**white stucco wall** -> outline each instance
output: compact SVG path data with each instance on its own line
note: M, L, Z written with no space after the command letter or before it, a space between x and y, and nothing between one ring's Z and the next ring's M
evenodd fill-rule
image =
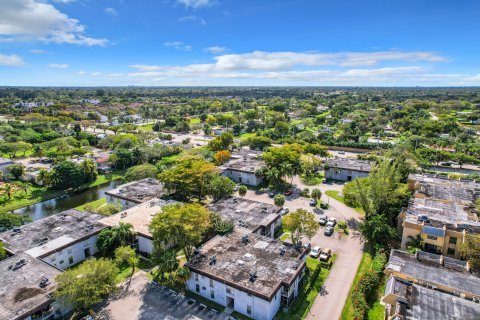
M229 297L234 299L234 310L245 315L257 320L272 320L280 308L282 289L278 291L272 301L268 301L249 294L243 291L235 289L217 281L213 280L211 282L210 278L192 272L186 284L189 291L198 294L223 306L227 306L227 298ZM196 285L198 284L200 291L196 291ZM246 312L250 306L251 313ZM231 292L227 294L227 286ZM213 299L211 295L212 291L214 294Z
M345 181L349 181L348 177L350 176L352 178L349 180L354 180L354 179L363 177L367 177L369 173L367 172L363 172L351 170L342 169L338 169L338 172L335 172L335 170L331 169L327 170L325 170L325 178L329 180Z
M248 185L256 186L262 183L262 179L255 176L254 172L251 173L247 172L239 171L228 169L227 169L221 174L228 177L237 183Z
M64 270L81 262L85 260L85 250L89 248L90 256L92 256L98 252L96 245L97 235L95 235L85 240L80 242L79 242L43 258L42 260L51 265L62 270ZM73 259L70 261L70 257Z
M154 245L153 244L153 240L140 236L137 237L138 241L139 251L143 253L152 254L153 252Z

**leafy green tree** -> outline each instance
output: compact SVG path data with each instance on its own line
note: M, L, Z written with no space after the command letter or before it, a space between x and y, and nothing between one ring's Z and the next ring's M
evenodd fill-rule
M274 186L280 185L283 177L287 176L292 178L301 171L301 155L304 149L298 144L286 144L280 147L272 147L262 155L262 157L266 164L267 170L267 177Z
M223 220L219 215L215 213L211 213L210 217L211 223L211 229L212 227L215 234L224 235L231 233L233 231L234 227L233 223Z
M262 136L256 136L246 139L240 143L242 144L240 145L248 146L253 150L260 150L262 151L271 146L272 142L273 142L270 138Z
M13 164L7 167L7 168L9 172L13 175L15 179L19 179L25 172L25 166L21 164Z
M120 222L119 224L108 229L105 229L100 232L96 243L97 247L102 254L106 255L110 252L121 246L126 246L134 238L136 234L134 230L132 225L128 223Z
M211 226L210 213L208 209L198 204L171 204L163 207L161 212L154 217L149 227L154 239L155 245L160 248L166 243L175 243L183 249L187 260L191 258L194 248L202 241L204 234L208 231Z
M243 185L241 185L238 190L239 195L242 197L244 197L246 194L248 190L247 186Z
M110 203L99 207L92 211L96 213L106 216L110 216L119 212L122 211L122 205L119 203ZM91 211L92 210L89 210L86 208L87 211Z
M232 134L228 132L226 132L217 137L209 142L207 146L208 146L209 149L213 151L228 150L230 145L233 143L234 138Z
M121 268L125 268L128 267L132 268L132 269L130 276L131 278L135 272L135 268L138 266L139 262L139 258L133 248L129 246L120 246L122 247L118 247L115 251L115 261L117 265Z
M80 310L87 311L96 304L101 302L108 294L112 293L117 289L115 281L115 278L119 270L113 261L103 258L99 259L90 259L85 261L76 268L68 269L56 277L57 287L53 297L63 305L71 307L76 310Z
M219 200L226 197L231 195L234 192L235 184L232 180L227 177L218 175L213 173L209 179L206 187L207 189L207 193L213 197L214 201Z
M212 129L210 125L206 124L203 127L203 129L204 135L208 136L212 134Z
M18 185L16 184L10 183L6 183L0 186L0 194L2 194L6 196L8 200L12 200L11 199L12 194L16 192L18 189Z
M359 228L362 234L371 244L384 246L391 245L393 242L398 241L399 237L397 230L391 226L387 218L383 215L379 215L377 214L364 221L359 224Z
M155 247L152 257L152 261L158 266L157 271L156 278L161 282L163 282L166 273L171 273L177 270L179 266L179 262L176 257L176 251L172 249L173 250L163 250Z
M464 251L466 259L469 261L470 265L473 270L478 271L480 270L480 236L473 234L467 234L465 243L462 246L462 250Z
M1 240L0 242L0 261L6 258L7 257L7 253L4 247L4 244Z
M62 161L52 169L52 177L56 177L50 181L50 182L55 189L62 189L62 190L79 187L84 181L84 176L81 168L76 163L69 161Z
M77 137L78 137L81 132L82 131L81 126L79 123L75 123L73 129L74 132Z
M274 204L279 207L282 207L283 206L285 202L285 198L284 195L280 194L276 194L274 197Z
M291 240L294 245L298 244L300 240L304 237L311 239L315 234L319 226L317 222L313 213L303 209L297 209L297 210L286 215L283 219L283 226L291 232Z
M156 166L149 164L143 164L135 166L129 168L125 174L124 178L124 182L128 182L148 178L156 178L158 171Z
M90 159L85 159L84 161L80 163L80 168L82 172L84 180L82 181L87 182L88 182L96 180L98 173L94 160Z
M321 199L322 193L320 189L313 189L311 192L311 198L317 201L319 201Z
M164 184L165 189L174 194L177 199L185 201L193 197L203 198L207 193L207 188L208 181L216 169L214 165L198 157L191 157L178 161L175 167L160 173L158 176L159 180Z
M8 230L22 225L27 222L32 221L28 217L17 214L15 214L7 212L2 212L4 213L0 213L0 230Z

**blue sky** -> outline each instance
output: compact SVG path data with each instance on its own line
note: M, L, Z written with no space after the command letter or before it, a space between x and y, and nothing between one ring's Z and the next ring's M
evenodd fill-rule
M158 86L181 85L267 85L350 86L460 86L480 85L480 1L452 0L425 1L317 0L306 1L298 0L90 0L0 0L0 85L77 86L122 85L147 85Z

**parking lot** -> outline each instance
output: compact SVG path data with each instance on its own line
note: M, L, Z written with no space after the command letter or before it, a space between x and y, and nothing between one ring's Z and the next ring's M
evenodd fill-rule
M162 320L166 319L173 320L179 319L223 320L228 319L229 315L210 308L194 300L172 291L152 282L146 276L144 272L137 272L130 281L123 284L120 291L107 300L105 304L93 318L103 320Z

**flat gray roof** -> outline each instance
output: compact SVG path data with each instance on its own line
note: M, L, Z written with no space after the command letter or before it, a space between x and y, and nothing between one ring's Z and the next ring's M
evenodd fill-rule
M232 170L237 171L248 172L254 174L257 169L259 169L265 165L265 162L262 160L254 158L239 158L241 159L233 160L222 166L220 168L224 170Z
M336 167L340 169L351 170L363 172L370 172L372 167L372 163L370 161L353 159L347 158L331 158L333 159L328 159L327 162L328 163L330 167Z
M408 206L404 211L406 215L406 221L413 223L421 223L419 217L427 221L424 223L436 227L441 227L444 225L453 230L468 229L473 232L480 232L480 222L477 216L473 210L475 200L480 189L480 184L469 180L456 180L444 178L440 178L433 175L410 174L409 180L413 181L416 191Z
M88 212L82 212L72 209L47 217L19 227L20 232L16 232L12 230L0 233L0 238L5 244L5 248L15 254L21 252L33 250L35 256L42 257L48 255L48 253L56 251L82 240L88 238L97 233L105 227L98 221L104 217L101 215Z
M106 192L107 195L118 198L137 203L142 203L157 197L161 197L164 193L163 185L157 179L150 178L140 180L131 182L121 185L114 189Z
M194 256L186 265L193 271L226 284L232 287L270 301L283 284L291 285L305 266L304 256L306 251L297 251L292 245L278 240L252 233L248 229L237 228L230 234L223 236L217 236L208 242L201 248L200 253ZM245 243L241 240L246 234L249 240ZM252 281L251 276L256 272L256 278ZM215 257L215 263L211 262Z
M462 261L450 258L442 263L441 256L429 253L421 252L417 255L402 251L392 249L386 269L408 275L418 280L441 285L451 288L459 292L469 293L480 297L480 277L465 270L461 271L463 262Z
M21 253L0 261L0 319L22 319L35 312L46 307L53 301L48 295L52 293L56 285L55 280L56 276L61 273L61 271L43 262L24 253ZM14 265L22 259L27 263L16 270L9 267ZM49 284L44 288L40 288L39 284L45 276L49 280Z
M276 206L252 200L236 197L231 197L206 205L206 207L211 211L220 215L225 220L232 223L236 226L246 228L254 232L260 228L258 227L265 227L269 226L281 217L276 213L281 209Z

